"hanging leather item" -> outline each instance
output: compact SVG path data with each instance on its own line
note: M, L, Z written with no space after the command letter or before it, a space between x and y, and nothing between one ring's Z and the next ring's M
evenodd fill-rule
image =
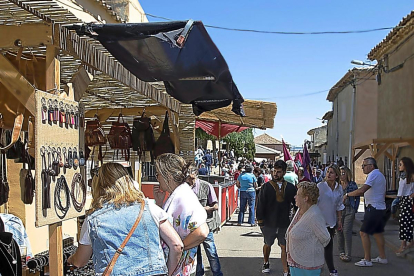
M113 122L110 131L108 135L108 140L111 148L121 150L123 155L125 154L125 160L129 162L130 153L130 149L132 146L132 137L130 128L128 124L124 122L122 114L120 112L117 122ZM121 123L121 119L122 117L122 121Z
M86 123L85 136L85 143L89 148L89 146L104 145L106 144L106 138L100 122L98 118L97 117L93 120L89 121Z
M25 163L23 163L23 168L20 172L21 192L21 198L24 204L32 204L33 202L35 186L35 183L30 167L27 170L25 167ZM26 160L29 155L27 152L25 155L26 158L23 160Z
M159 137L154 146L154 156L155 158L160 155L164 153L175 153L175 148L173 143L170 137L170 134L168 120L168 112L166 112L165 119L163 125L163 129L160 136Z
M133 123L132 134L132 138L133 150L138 152L138 154L140 157L143 151L150 151L152 156L152 151L154 147L155 141L152 124L151 123L151 119L145 116L145 110L140 118L134 118Z
M0 206L8 202L9 194L9 186L7 178L7 171L6 162L7 162L6 158L5 153L1 153L1 175L0 192Z
M20 114L16 116L14 123L13 129L11 133L11 137L10 142L5 139L7 138L2 136L4 135L1 135L0 144L1 142L0 149L1 151L5 151L12 147L19 139L21 130L22 128L24 118L23 114Z
M85 162L85 157L83 151L81 150L79 150L79 166L84 166L86 161Z

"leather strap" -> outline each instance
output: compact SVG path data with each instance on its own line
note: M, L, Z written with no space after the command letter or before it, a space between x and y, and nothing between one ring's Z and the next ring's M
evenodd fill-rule
M12 147L18 140L20 136L20 134L22 127L23 121L24 119L23 114L20 114L16 116L12 133L12 138L10 144L4 147L0 147L1 152L2 151L5 151Z
M143 214L145 202L144 198L143 201L141 203L141 209L139 214L133 226L129 232L127 236L121 245L116 251L114 256L112 257L111 261L103 273L102 276L108 276L111 274L115 264L119 256L122 252L125 246L134 232L140 221Z

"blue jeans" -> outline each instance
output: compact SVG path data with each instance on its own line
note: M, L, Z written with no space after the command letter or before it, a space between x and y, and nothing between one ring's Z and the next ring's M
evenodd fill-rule
M251 224L255 224L255 204L256 194L254 191L250 192L244 191L240 191L240 208L238 216L238 223L242 225L244 218L244 213L246 210L246 206L248 203L249 207L249 216L248 223Z
M214 240L213 234L214 233L210 232L207 237L202 244L203 244L204 248L205 251L209 261L211 270L213 274L213 276L223 276L223 273L221 271L221 267ZM201 243L198 247L197 252L197 261L196 276L200 276L204 275L204 268L202 260L201 249Z

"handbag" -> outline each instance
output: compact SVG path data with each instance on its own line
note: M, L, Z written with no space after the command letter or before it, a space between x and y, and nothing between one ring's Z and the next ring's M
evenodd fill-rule
M163 129L160 136L159 137L154 146L154 154L155 158L160 155L164 153L175 153L175 148L173 143L170 137L170 134L168 120L168 112L167 110L165 117L163 125Z
M140 118L134 118L133 123L132 134L133 150L140 152L145 151L152 151L155 143L154 132L153 134L153 129L150 118L144 116L144 112Z
M121 245L116 251L110 262L104 271L102 275L103 276L108 276L111 274L114 267L119 256L122 252L125 246L134 232L140 221L142 217L144 209L144 199L141 203L141 208L138 216L134 224L129 232L127 236L124 240Z
M120 113L116 122L113 122L110 131L108 135L108 140L111 148L113 149L122 150L122 154L125 154L125 160L128 161L130 156L130 152L129 150L132 146L132 137L130 128L127 122L126 124L121 113ZM121 123L121 119L122 117L122 121Z
M107 144L106 143L106 139L105 134L102 128L102 126L97 116L95 119L87 122L86 124L85 135L85 142L86 146L95 146L99 145L99 146Z

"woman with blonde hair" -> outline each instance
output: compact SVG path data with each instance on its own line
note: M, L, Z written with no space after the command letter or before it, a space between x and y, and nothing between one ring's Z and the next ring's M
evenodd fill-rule
M324 264L324 259L323 255L324 249L331 239L330 234L326 227L326 223L320 209L317 205L319 194L319 190L316 184L305 181L297 185L298 190L295 198L298 209L292 221L287 230L286 238L287 242L286 248L287 250L287 260L290 267L290 275L295 276L316 276L321 274L321 269Z
M348 196L343 203L345 207L342 211L342 230L337 229L338 241L339 256L342 261L347 262L351 262L352 237L352 233L353 223L355 218L355 214L358 210L360 200L360 196ZM357 185L352 179L352 173L348 167L342 166L340 169L340 183L342 187L344 195L358 189Z
M102 275L112 261L113 256L121 251L118 258L114 263L112 275L125 275L126 270L129 275L172 275L178 264L182 252L183 244L180 238L168 220L168 214L153 203L145 200L142 192L134 187L134 183L127 171L122 165L115 163L107 163L102 166L92 180L92 206L82 227L78 249L68 260L69 264L79 267L86 265L92 255L96 275ZM166 243L170 250L167 263L165 259L161 244L161 239ZM118 249L130 233L131 235L122 251ZM137 221L138 225L133 229Z
M197 197L187 182L190 177L192 170L191 164L186 162L183 158L177 155L169 153L159 155L155 161L156 177L160 185L154 185L154 197L157 205L162 207L173 218L173 226L183 241L184 249L179 265L173 275L188 276L195 273L196 263L197 246L203 242L209 233L209 229L206 222L207 214L205 210L199 202ZM169 195L165 201L167 191Z
M329 270L331 276L336 276L339 274L335 268L333 256L333 239L335 232L335 227L338 231L342 231L342 211L345 207L343 204L343 191L342 187L339 183L340 171L337 165L332 165L328 167L325 179L325 181L318 183L317 186L319 189L319 199L317 204L321 211L324 217L326 224L327 229L331 236L331 239L329 243L325 248L325 260Z

